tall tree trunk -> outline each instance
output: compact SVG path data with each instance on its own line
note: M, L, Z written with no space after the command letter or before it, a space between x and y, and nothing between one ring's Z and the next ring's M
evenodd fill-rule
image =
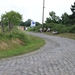
M11 31L11 24L12 23L8 22L8 30Z
M4 32L4 26L2 20L1 22L2 32Z

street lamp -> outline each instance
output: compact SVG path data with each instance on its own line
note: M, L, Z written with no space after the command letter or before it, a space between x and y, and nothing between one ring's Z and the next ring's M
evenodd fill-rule
M43 0L43 7L42 18L42 29L43 31L44 19L44 12L45 4L45 0Z

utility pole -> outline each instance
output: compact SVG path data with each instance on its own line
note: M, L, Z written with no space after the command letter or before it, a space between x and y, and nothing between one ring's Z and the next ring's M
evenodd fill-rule
M44 12L45 4L45 0L43 0L43 7L42 18L42 29L43 31L44 19Z

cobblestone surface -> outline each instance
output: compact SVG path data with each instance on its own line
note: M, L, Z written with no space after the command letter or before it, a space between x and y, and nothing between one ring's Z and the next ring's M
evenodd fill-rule
M75 75L75 40L64 38L53 36L46 35L41 33L28 33L42 38L46 41L46 45L38 50L34 52L32 52L28 54L18 56L9 58L1 59L0 62L0 75Z

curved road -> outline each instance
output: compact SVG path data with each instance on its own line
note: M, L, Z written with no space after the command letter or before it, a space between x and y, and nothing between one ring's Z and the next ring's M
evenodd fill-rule
M46 35L42 33L32 33L28 32L29 34L43 38L46 42L46 45L43 47L42 47L38 50L34 52L32 52L28 54L18 56L9 58L1 59L0 62L0 75L75 75L75 40L64 38L59 37L55 36L52 36Z

